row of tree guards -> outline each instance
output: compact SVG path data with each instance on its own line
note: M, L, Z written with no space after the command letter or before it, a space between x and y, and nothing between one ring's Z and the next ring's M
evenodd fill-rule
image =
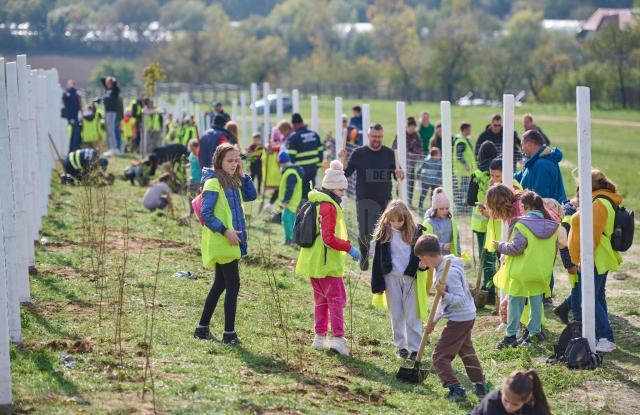
M0 408L11 404L12 399L9 342L22 343L22 335L20 317L20 303L30 303L29 267L35 266L35 246L34 241L38 240L44 217L47 215L48 203L56 160L50 144L55 145L62 153L67 151L69 140L66 123L61 117L62 91L56 69L32 69L27 63L27 55L18 55L15 62L7 62L0 56L0 281Z

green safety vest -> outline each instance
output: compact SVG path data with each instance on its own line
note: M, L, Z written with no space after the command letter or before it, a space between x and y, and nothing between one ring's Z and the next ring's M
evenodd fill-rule
M161 131L162 127L160 118L160 114L156 112L157 113L148 114L146 115L147 119L147 129L150 131Z
M453 146L453 174L457 177L469 177L476 168L475 156L472 148L470 143L466 138L461 136L457 136L454 141ZM458 159L456 149L458 144L463 143L465 147L463 154L463 158L466 164L469 166L470 170L466 170L463 163Z
M134 98L129 104L128 109L131 110L133 116L137 118L139 118L142 114L142 106L140 105L135 105L139 103ZM134 112L134 106L137 106L136 107L136 109Z
M302 198L302 185L303 181L302 178L297 171L293 168L286 168L282 174L279 190L280 201L281 205L286 191L286 182L289 176L294 175L296 176L296 182L293 193L288 205L288 210L294 213L296 212L298 208Z
M87 144L91 144L100 141L101 137L100 132L100 125L98 116L94 116L93 120L89 120L84 118L82 120L82 141Z
M190 140L194 138L198 138L196 128L192 126L188 126L190 127L181 127L181 134L179 138L180 143L186 146Z
M599 198L598 200L607 208L607 218L603 234L600 236L600 240L598 246L595 251L594 258L595 267L599 275L602 275L610 271L617 271L622 259L619 253L612 248L611 241L611 237L614 231L615 211L611 202L605 199Z
M450 254L460 257L459 248L457 244L458 238L458 229L457 224L454 218L451 218L452 226L452 237ZM425 234L434 234L433 227L431 223L427 219L422 224L425 229ZM446 243L445 241L441 243Z
M82 170L82 165L81 161L82 155L81 156L82 151L81 150L77 150L69 154L69 160L71 165L75 170L80 171Z
M301 248L296 267L296 272L301 275L312 278L339 277L343 277L346 258L346 252L335 250L324 245L320 229L320 221L319 206L316 218L316 225L319 233L313 244L310 248ZM343 212L341 207L329 195L313 189L309 194L309 201L313 203L318 203L327 202L332 204L335 208L337 212L337 219L334 232L336 237L344 240L348 240L348 234Z
M503 221L491 218L488 218L486 229L486 233L484 245L484 248L487 252L492 253L496 251L493 245L493 241L500 241L502 237L502 222ZM513 179L513 186L518 189L522 191L522 187L517 180Z
M178 125L176 125L173 121L169 121L167 125L167 132L165 136L165 141L168 142L172 142L176 140L177 138L177 133Z
M275 187L280 185L281 177L281 172L279 166L277 162L277 152L268 153L265 148L262 154L262 174L265 186L270 187Z
M123 119L121 122L122 136L127 140L133 139L136 125L136 120L132 117L127 120Z
M240 245L231 246L224 235L218 232L214 232L206 226L202 226L202 232L201 249L203 266L209 269L214 268L216 264L227 264L241 257ZM213 214L217 219L221 221L226 228L233 231L232 215L230 207L224 191L217 178L210 178L205 183L203 192L210 191L218 193L218 198L214 208ZM237 193L241 194L239 188Z
M572 274L568 273L570 283L570 287L573 288L575 287L578 281L578 275L576 274ZM574 215L565 215L562 220L561 222L564 223L568 224L570 228L571 223L571 219Z
M472 175L472 178L478 185L477 201L480 203L484 203L486 198L486 193L488 189L491 177L489 172L484 172L479 170L475 170ZM474 206L472 210L471 225L473 231L479 233L483 233L487 231L487 226L488 218L483 215L478 207Z
M548 298L551 294L549 286L556 254L557 233L547 239L539 239L522 223L516 222L508 241L512 242L516 229L527 239L527 246L522 254L515 256L508 256L493 278L495 286L502 290L508 295L519 297L530 297L545 294Z

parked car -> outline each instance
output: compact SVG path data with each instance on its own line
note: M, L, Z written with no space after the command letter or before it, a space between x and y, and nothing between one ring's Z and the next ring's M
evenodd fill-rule
M277 94L269 94L268 96L269 108L270 106L269 112L272 114L276 114L277 108ZM292 102L290 97L283 95L282 99L283 107L283 113L292 113ZM255 104L258 114L263 114L264 110L264 99L259 99Z

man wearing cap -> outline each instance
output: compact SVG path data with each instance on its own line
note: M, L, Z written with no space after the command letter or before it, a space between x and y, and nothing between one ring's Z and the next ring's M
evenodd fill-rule
M237 144L237 141L229 131L224 128L225 122L224 116L220 114L215 114L212 127L208 130L205 133L200 139L200 145L199 162L201 167L211 167L212 159L214 153L218 145L225 142L229 142L233 144Z
M214 111L211 115L211 123L213 126L215 117L218 115L222 116L224 118L224 122L223 125L230 121L231 119L228 113L225 112L222 107L222 102L218 101L213 102Z
M315 180L318 166L322 164L324 148L319 136L316 132L308 129L299 113L294 113L292 117L292 124L294 131L288 138L286 142L286 150L290 157L292 162L301 167L304 172L304 178L305 183L311 182L311 187L315 187ZM303 190L303 198L306 199L308 193Z

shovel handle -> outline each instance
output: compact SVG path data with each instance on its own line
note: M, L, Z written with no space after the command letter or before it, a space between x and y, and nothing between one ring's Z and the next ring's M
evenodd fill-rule
M429 325L433 323L435 316L441 297L440 295L436 293L425 328L419 349L416 358L416 362L421 362L424 352L425 347L429 342L429 336L426 331L426 329ZM441 277L439 282L446 284L447 278L451 263L451 261L447 260Z

